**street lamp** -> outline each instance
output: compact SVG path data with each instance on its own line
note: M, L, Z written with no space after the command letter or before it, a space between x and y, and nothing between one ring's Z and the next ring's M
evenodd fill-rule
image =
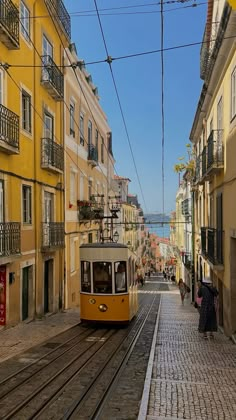
M117 231L115 231L113 235L113 241L117 243L119 239L119 235Z

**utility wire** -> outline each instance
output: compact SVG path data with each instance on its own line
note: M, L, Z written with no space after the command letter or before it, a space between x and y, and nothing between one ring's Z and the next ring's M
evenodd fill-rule
M83 62L84 67L85 66L104 63L108 63L108 61L112 61L127 59L135 57L160 53L179 49L192 47L193 46L203 45L209 43L209 41L199 41L201 42L196 42L187 44L183 44L171 47L161 48L160 49L143 52L126 55L122 56L114 57L110 56L106 57L106 59L94 61L92 62ZM43 67L40 65L34 65L16 64L6 63L2 62L1 64L0 62L0 67L19 67L23 68L32 67L32 68ZM70 67L74 68L74 67L78 66L78 63L71 63L71 64L60 66L55 66L55 67L64 68ZM232 38L236 38L236 35L231 35L233 36L223 37L223 40L232 39ZM211 42L216 42L216 37L215 39L211 39ZM53 65L49 67L54 67L54 66Z
M102 25L97 6L97 4L96 0L94 0L94 2L97 13L99 24L101 30L103 41L107 56L107 61L109 65L110 70L117 98L122 118L125 129L126 134L132 158L135 170L139 185L141 193L146 210L147 210L146 202L144 196L140 180L134 156L131 144L127 126L119 95L116 83L111 64L110 57L108 51Z
M164 50L164 23L163 6L163 2L161 2L161 115L162 137L162 217L164 217L165 211L165 124L164 105Z

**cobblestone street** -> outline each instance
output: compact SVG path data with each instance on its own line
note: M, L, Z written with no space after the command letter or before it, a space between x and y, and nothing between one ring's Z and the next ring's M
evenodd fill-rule
M232 341L219 332L215 336L214 340L205 340L199 336L197 329L199 316L198 312L191 304L186 302L184 306L181 305L178 291L168 294L162 294L162 300L153 367L150 385L150 393L146 420L174 420L178 419L211 420L236 419L236 348Z

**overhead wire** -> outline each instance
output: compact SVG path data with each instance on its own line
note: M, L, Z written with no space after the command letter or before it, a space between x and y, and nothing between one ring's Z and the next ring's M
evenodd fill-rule
M133 152L132 147L126 122L120 98L117 87L111 64L113 63L109 59L109 55L107 46L103 29L98 9L96 0L94 0L95 7L97 12L97 15L101 32L105 49L108 58L108 62L110 71L118 102L120 111L121 112L122 120L124 125L127 138L132 158L135 170L143 201L144 205L147 211L147 208L146 203L143 191L141 184L139 175Z
M161 0L161 32L160 36L161 46L161 124L162 152L162 160L161 158L162 164L162 217L164 217L165 211L165 124L164 103L164 50L163 52L164 46L164 22L163 7L163 3Z

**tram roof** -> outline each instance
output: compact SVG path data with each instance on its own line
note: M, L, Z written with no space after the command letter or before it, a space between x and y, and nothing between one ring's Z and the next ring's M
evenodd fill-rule
M117 243L111 242L109 243L91 243L83 244L79 247L82 248L126 248L127 250L128 246L126 245L121 243Z

